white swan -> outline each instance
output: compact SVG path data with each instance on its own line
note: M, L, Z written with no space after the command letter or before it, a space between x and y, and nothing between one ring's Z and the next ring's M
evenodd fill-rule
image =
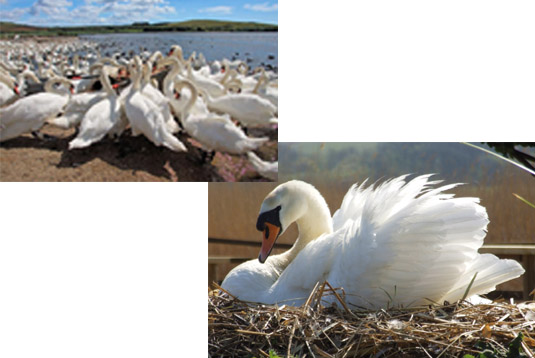
M70 92L66 93L53 86L57 84L67 85L72 93L73 86L70 81L62 77L55 77L48 80L45 85L45 92L36 94L22 98L7 107L0 108L0 141L4 141L18 136L24 133L38 130L51 118L55 117L63 111L69 100Z
M277 181L278 177L278 162L268 162L263 160L257 156L254 152L251 151L247 153L249 161L260 175L267 178L272 180Z
M12 103L19 98L19 94L20 92L18 87L12 78L8 75L0 71L0 106L8 105L8 104Z
M174 56L169 56L158 61L157 64L158 68L170 65L171 67L164 79L162 84L163 92L169 101L169 104L172 111L178 118L191 97L191 94L187 94L190 96L181 101L175 101L174 84L175 80L182 80L186 78L182 74L184 69L178 58Z
M121 104L109 81L108 74L108 67L104 66L101 71L100 80L106 92L107 96L102 99L91 107L84 116L81 122L79 134L69 144L69 149L88 147L93 143L101 139L121 122Z
M143 82L141 85L141 93L147 97L151 100L158 106L161 113L164 118L167 128L171 133L175 133L179 132L180 128L172 116L169 103L169 99L156 88L152 84L151 80L152 68L153 63L150 60L147 64L143 65ZM159 52L154 53L158 54Z
M163 145L174 151L188 151L183 143L175 137L172 134L168 129L164 118L158 106L147 97L140 92L140 86L142 74L142 65L139 56L134 57L135 68L131 66L132 75L134 79L132 87L129 91L124 100L126 115L131 126L133 134L142 133L152 142L158 146Z
M220 97L226 94L226 90L223 84L219 82L194 71L192 69L190 62L187 62L187 77L199 88L205 91L211 95L209 96L216 97Z
M201 110L198 105L196 110L190 113L198 97L198 92L194 85L187 81L175 81L175 89L179 94L183 87L188 87L191 93L191 97L184 109L180 117L182 123L187 133L201 143L205 149L235 154L239 154L247 152L257 148L270 139L266 137L260 138L253 138L247 137L243 131L232 122L228 116L222 116L211 113L205 107Z
M278 88L273 87L267 85L269 84L267 75L263 73L258 79L258 81L252 92L259 95L263 98L269 100L272 104L278 108Z
M511 260L501 260L490 254L480 254L476 251L482 245L488 220L485 208L479 205L477 198L457 198L443 192L458 184L432 187L440 181L429 181L430 175L423 175L406 182L404 176L385 182L376 188L354 185L345 196L341 205L332 218L326 203L321 195L312 185L299 181L291 181L280 185L263 200L256 228L264 233L259 259L246 262L233 269L221 284L224 289L243 300L256 302L300 305L305 301L316 283L327 281L334 287L343 287L347 304L369 308L424 305L432 302L455 301L462 298L473 277L477 274L468 296L490 292L498 284L520 276L524 271L518 262ZM268 257L276 239L293 222L297 222L300 235L291 249L282 254ZM337 302L333 295L323 297L328 301Z
M228 94L214 99L210 94L205 91L200 89L206 100L207 105L210 110L218 112L227 113L234 119L238 121L243 125L247 127L253 127L266 126L278 123L278 119L274 116L278 109L272 103L255 94Z

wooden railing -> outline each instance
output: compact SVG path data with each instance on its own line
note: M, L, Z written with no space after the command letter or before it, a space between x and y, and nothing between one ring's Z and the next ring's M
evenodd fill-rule
M525 244L504 244L502 245L485 245L479 249L479 253L491 253L500 256L514 256L520 260L526 272L523 274L523 299L531 299L530 294L535 288L535 245ZM216 280L217 276L217 266L223 264L238 264L253 259L249 257L226 257L221 256L217 257L208 257L208 278L210 283ZM233 240L209 238L209 243L216 243L236 245L255 246L260 246L259 241L247 241ZM290 248L291 244L276 244L280 248Z

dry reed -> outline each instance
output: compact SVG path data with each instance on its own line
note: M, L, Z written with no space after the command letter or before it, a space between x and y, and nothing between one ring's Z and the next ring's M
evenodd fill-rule
M270 357L270 352L284 357L352 357L357 356L390 357L397 356L426 357L459 357L465 354L477 355L486 349L494 352L496 357L506 357L509 350L519 352L519 348L510 349L511 342L522 333L523 339L519 345L524 357L534 357L535 341L535 301L518 304L503 302L475 305L465 302L409 309L394 308L375 311L351 310L340 300L342 308L331 306L327 307L322 304L322 298L326 295L338 295L337 290L324 283L315 287L305 304L301 307L265 305L240 301L220 288L210 292L208 301L209 357Z

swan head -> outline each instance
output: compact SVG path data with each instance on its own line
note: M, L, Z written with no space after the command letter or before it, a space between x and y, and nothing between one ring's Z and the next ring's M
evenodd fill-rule
M263 201L257 221L256 229L263 232L262 247L258 259L263 264L271 252L274 245L278 237L285 232L288 227L294 222L298 223L300 232L300 236L296 242L296 246L301 239L300 245L305 245L311 240L317 237L323 233L332 231L332 221L328 207L324 199L313 185L297 180L293 180L280 185L271 192Z

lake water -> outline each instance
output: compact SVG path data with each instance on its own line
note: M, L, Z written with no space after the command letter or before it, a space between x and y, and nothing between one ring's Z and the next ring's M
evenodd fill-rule
M118 52L127 52L132 50L139 54L141 48L146 49L151 52L158 50L165 54L170 49L171 45L178 44L182 47L185 59L194 51L198 54L202 52L208 61L227 59L231 60L236 59L247 61L250 69L260 65L272 67L277 71L278 65L278 32L159 32L155 33L113 34L84 35L80 37L81 39L99 43L103 57Z

